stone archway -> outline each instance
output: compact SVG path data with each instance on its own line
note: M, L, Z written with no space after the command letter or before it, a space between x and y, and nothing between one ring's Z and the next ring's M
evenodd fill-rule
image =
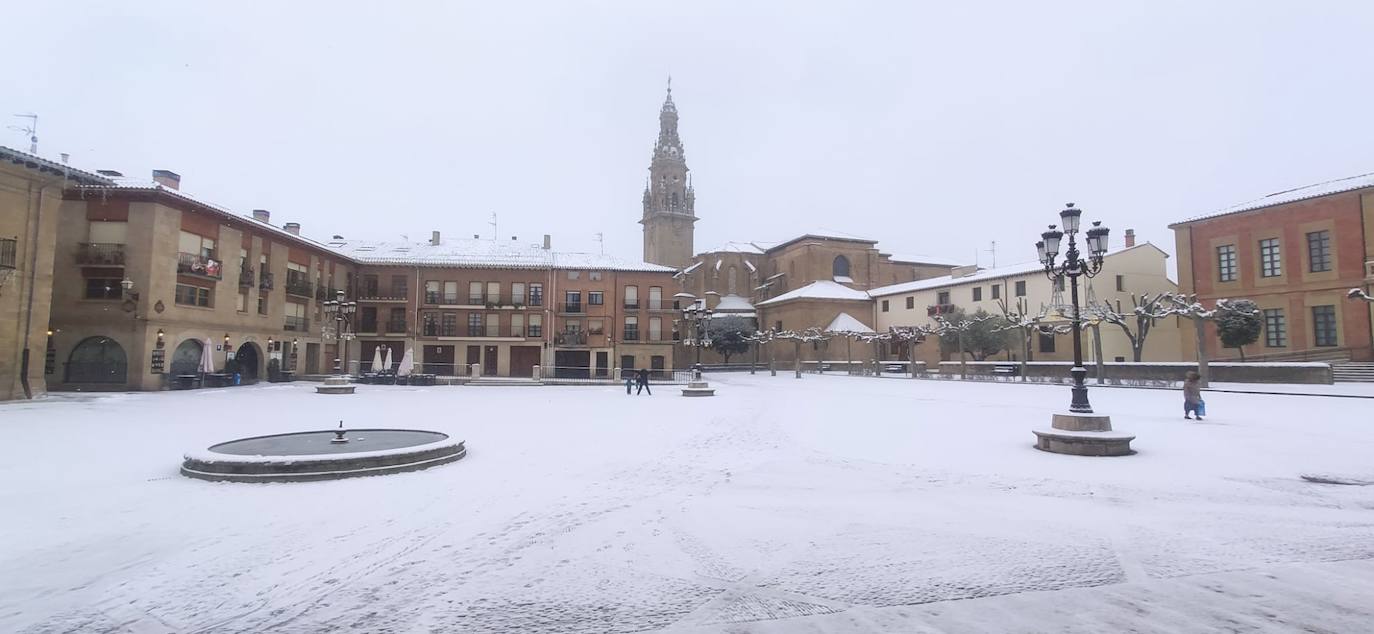
M203 342L196 339L188 339L181 342L174 351L170 364L169 371L173 376L195 374L199 373L205 349Z
M244 342L235 351L235 360L238 366L238 371L243 382L256 381L263 372L261 351L254 342Z
M94 336L83 340L75 346L69 356L65 370L65 383L77 383L127 384L127 357L122 347L113 339L103 336Z

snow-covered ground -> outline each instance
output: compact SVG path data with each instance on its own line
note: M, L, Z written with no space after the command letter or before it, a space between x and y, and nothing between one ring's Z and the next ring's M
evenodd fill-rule
M1037 452L1030 432L1069 400L1067 387L807 376L803 381L781 374L716 376L717 398L688 399L661 385L652 397L627 397L620 387L360 387L354 396L316 396L308 383L156 394L57 396L41 402L0 404L0 632L619 632L664 629L674 632L1029 632L1368 631L1374 614L1374 488L1305 483L1303 472L1374 478L1374 419L1367 399L1213 393L1206 423L1182 421L1179 393L1153 390L1093 389L1093 404L1138 437L1136 457L1094 459ZM348 426L426 427L468 440L467 459L424 472L329 482L290 484L217 484L183 478L176 473L182 452L240 436L333 427L342 418Z

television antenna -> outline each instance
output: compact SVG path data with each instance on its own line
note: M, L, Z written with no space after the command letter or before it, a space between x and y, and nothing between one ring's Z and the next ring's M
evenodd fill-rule
M991 268L996 268L997 266L996 261L997 245L996 241L991 241L990 248L987 252L991 254Z
M28 114L14 114L13 116L17 118L29 119L29 122L23 126L9 126L10 129L24 132L29 138L30 145L29 150L30 154L37 155L37 145L38 139L36 133L38 115L30 113Z
M499 240L498 226L497 219L497 214L493 211L491 214L491 219L489 223L493 230L493 240Z
M601 255L604 255L604 233L600 232L595 233L595 238L599 245L599 251Z

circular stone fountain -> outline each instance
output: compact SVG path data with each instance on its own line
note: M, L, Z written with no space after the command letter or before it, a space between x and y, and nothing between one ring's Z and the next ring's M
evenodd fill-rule
M189 477L213 481L250 482L299 482L387 474L424 469L456 461L466 456L464 441L455 441L445 434L431 431L398 429L341 429L332 431L301 432L244 438L214 445L203 451L185 454L181 474Z

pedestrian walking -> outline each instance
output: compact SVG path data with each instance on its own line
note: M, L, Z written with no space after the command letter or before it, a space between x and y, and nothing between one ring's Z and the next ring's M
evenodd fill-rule
M650 396L652 393L649 387L649 373L647 369L642 368L637 371L637 380L638 388L635 395L638 395L642 391L648 392Z
M632 387L635 382L635 377L631 374L625 374L625 380L626 394L631 395L632 391Z
M1196 420L1202 421L1205 413L1205 403L1201 397L1200 376L1196 371L1189 371L1185 376L1185 380L1183 386L1185 419L1192 419L1196 413Z

